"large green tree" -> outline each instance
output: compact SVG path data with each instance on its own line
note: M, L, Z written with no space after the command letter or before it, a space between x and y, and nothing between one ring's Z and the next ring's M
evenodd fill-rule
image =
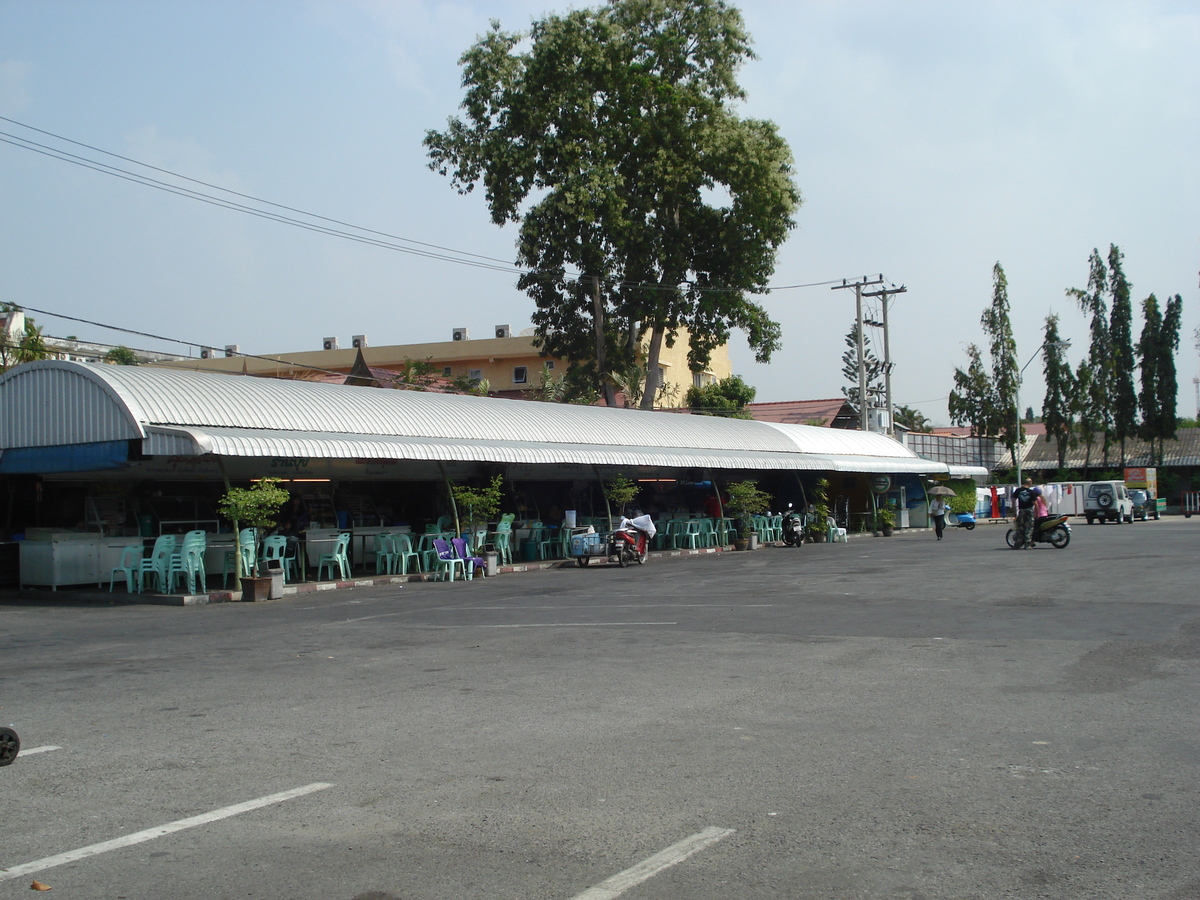
M537 19L528 33L504 32L498 22L463 55L464 116L425 136L431 166L464 193L482 183L494 223L520 222L516 261L528 270L517 283L534 299L536 338L542 352L569 360L572 383L599 385L613 403L613 374L630 371L646 339L644 407L652 406L660 385L659 354L687 329L691 369L699 372L736 327L744 332L759 361L768 361L780 343L780 328L751 296L766 291L778 248L791 228L800 197L793 180L791 152L772 122L738 118L731 106L745 96L735 77L740 66L753 55L740 12L720 0L614 0L606 5Z
M695 414L719 416L730 418L753 418L744 408L755 399L756 389L748 384L738 375L732 375L706 386L689 388L686 395L686 404L689 410Z
M956 369L954 377L955 386L950 393L948 407L952 421L958 424L970 424L974 434L999 437L1015 460L1023 433L1017 408L1020 374L1016 356L1016 345L1011 325L1006 276L999 261L993 267L993 299L981 316L981 325L989 340L990 374L983 363L981 352L974 343L968 347L969 366L966 370Z
M1046 391L1043 402L1042 419L1046 429L1047 438L1055 442L1059 469L1065 468L1065 458L1074 441L1073 424L1072 397L1076 389L1075 380L1070 366L1065 359L1058 328L1059 318L1055 313L1045 319L1044 340L1044 376Z
M1131 287L1123 272L1122 264L1123 254L1114 243L1110 247L1108 259L1108 290L1110 305L1108 357L1105 361L1105 370L1109 380L1109 398L1112 415L1110 439L1119 444L1121 461L1125 460L1126 441L1138 434L1138 401L1134 374L1137 361L1135 355L1132 334L1133 313L1130 293Z
M1178 383L1174 357L1179 344L1182 309L1182 297L1177 294L1168 300L1165 311L1161 311L1156 297L1152 294L1142 303L1144 324L1137 347L1140 363L1140 391L1138 399L1142 417L1141 436L1149 442L1155 459L1161 465L1164 440L1176 438L1177 429L1176 415Z
M858 349L859 327L856 320L845 337L845 343L849 349L842 356L843 363L842 374L852 386L842 388L844 394L848 400L857 410L861 410L859 395L859 353ZM884 362L877 357L864 341L863 360L867 392L867 405L870 406L872 398L881 398L884 393Z
M1104 432L1104 455L1107 460L1112 418L1110 402L1110 379L1108 374L1110 354L1108 306L1105 297L1108 273L1099 250L1094 248L1089 258L1089 277L1086 289L1071 288L1067 290L1068 296L1074 298L1085 315L1090 316L1088 354L1077 371L1077 392L1074 403L1080 438L1085 445L1089 465L1096 432Z

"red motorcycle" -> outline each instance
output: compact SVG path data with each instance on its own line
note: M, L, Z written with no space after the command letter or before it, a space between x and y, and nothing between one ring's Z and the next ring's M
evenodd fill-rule
M620 566L625 567L634 563L644 564L648 556L649 543L656 533L656 529L650 517L645 515L629 519L622 517L619 528L610 534L609 545L609 555L615 556Z

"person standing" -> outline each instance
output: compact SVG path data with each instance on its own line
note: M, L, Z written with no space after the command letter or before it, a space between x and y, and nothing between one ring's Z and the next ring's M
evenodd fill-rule
M929 508L929 513L933 521L937 540L941 540L943 536L948 508L948 504L945 497L940 495L935 497L930 501Z
M1023 485L1019 486L1014 493L1014 497L1017 507L1016 529L1017 533L1015 549L1033 549L1034 545L1033 534L1036 506L1037 501L1041 495L1040 489L1033 486L1032 478L1026 478Z

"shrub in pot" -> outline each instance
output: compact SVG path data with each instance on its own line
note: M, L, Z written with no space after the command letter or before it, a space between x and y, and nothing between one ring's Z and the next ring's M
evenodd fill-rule
M751 535L755 533L753 520L753 516L765 512L769 506L772 495L758 489L756 481L749 480L729 484L726 489L728 497L724 505L735 516L738 537L734 544L737 549L746 549L741 545L743 541L748 545Z
M232 523L235 546L234 552L236 577L240 580L258 579L258 562L264 530L274 526L278 512L290 498L288 492L278 486L280 478L264 478L248 489L229 487L218 503L218 512ZM241 528L254 528L256 532L256 542L253 555L254 562L250 573L243 572L241 553L237 543ZM243 584L243 594L247 593ZM258 593L252 589L252 595Z

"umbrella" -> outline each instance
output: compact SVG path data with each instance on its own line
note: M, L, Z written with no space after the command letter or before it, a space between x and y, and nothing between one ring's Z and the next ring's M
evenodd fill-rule
M927 490L927 494L930 496L956 496L956 492L948 487L940 486L936 486Z

